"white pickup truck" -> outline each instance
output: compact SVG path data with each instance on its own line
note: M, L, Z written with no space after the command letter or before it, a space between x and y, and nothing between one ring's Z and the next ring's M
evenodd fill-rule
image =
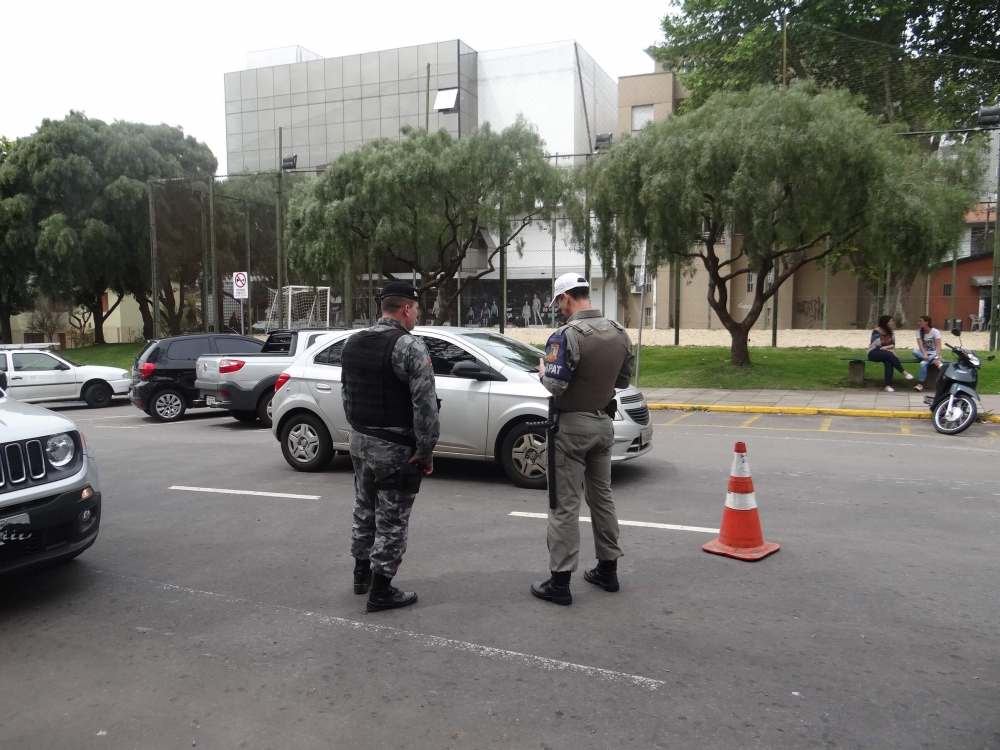
M242 422L259 421L262 427L271 428L271 400L277 378L296 356L314 343L316 339L334 329L311 329L283 330L271 331L260 353L232 355L203 355L197 359L195 386L209 407L229 410L233 417Z

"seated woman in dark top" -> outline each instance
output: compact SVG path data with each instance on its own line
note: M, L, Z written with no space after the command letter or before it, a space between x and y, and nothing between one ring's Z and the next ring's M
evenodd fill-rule
M893 393L893 369L897 370L908 380L912 380L913 376L904 370L895 352L894 322L891 316L884 315L879 318L878 325L871 333L871 337L868 349L868 360L883 363L885 372L885 390Z

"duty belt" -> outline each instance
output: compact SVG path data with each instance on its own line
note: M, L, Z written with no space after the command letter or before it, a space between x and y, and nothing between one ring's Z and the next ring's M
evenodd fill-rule
M352 430L361 434L395 444L412 448L416 448L416 442L414 437L395 433L378 429L352 425Z

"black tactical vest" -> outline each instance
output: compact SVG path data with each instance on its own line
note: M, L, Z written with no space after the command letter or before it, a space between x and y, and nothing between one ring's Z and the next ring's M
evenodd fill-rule
M344 407L348 422L355 428L362 427L382 428L389 427L413 428L413 410L411 396L408 384L401 381L392 370L391 359L393 350L398 340L406 331L395 328L381 331L366 330L353 335L344 347L342 354L342 376L345 389Z

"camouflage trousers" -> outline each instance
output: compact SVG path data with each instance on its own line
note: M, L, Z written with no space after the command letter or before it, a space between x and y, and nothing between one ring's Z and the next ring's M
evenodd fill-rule
M399 466L370 462L352 452L352 459L355 471L355 499L352 530L352 556L359 560L370 560L372 571L389 578L395 576L407 547L408 526L415 495L395 490L381 490L376 488L376 482L391 473Z

